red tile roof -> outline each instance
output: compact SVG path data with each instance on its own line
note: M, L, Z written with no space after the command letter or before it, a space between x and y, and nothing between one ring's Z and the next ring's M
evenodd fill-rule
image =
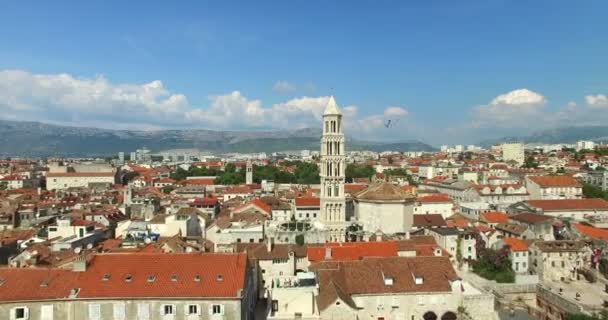
M71 289L77 287L76 280L78 275L70 270L41 268L0 268L0 279L4 280L0 292L0 301L6 302L13 301L59 299L68 297ZM44 281L47 285L46 287L42 286Z
M507 223L508 221L508 216L506 213L500 212L489 212L485 213L480 214L486 222L491 223Z
M246 254L186 254L140 253L135 254L117 253L115 254L101 254L93 256L85 272L77 272L59 269L40 269L0 268L0 278L4 280L0 294L0 301L42 300L64 298L68 297L72 288L80 288L77 298L182 298L186 297L231 298L239 298L240 291L244 288L247 263ZM45 281L49 282L46 288L40 285ZM105 274L109 275L109 279L103 280ZM126 281L127 275L131 276L131 281ZM151 275L155 281L149 281ZM201 281L196 281L198 275Z
M533 176L527 177L532 181L542 187L582 187L582 185L575 179L572 176L568 176Z
M447 203L452 202L448 195L446 194L431 194L433 195L429 195L418 197L416 201L420 203Z
M174 254L154 253L118 254L102 254L94 256L89 265L86 272L79 273L77 281L80 289L79 298L176 297L227 297L238 298L239 290L244 288L247 259L246 254ZM110 279L106 281L101 280L106 273L110 275ZM147 280L150 276L156 277L152 283ZM133 278L130 282L124 280L129 275ZM196 275L200 276L200 281L195 281ZM176 282L171 278L176 275ZM223 278L218 281L218 275Z
M297 207L319 207L320 205L320 198L314 197L301 197L295 199L295 203Z
M590 199L568 199L546 200L528 200L527 202L530 206L535 208L539 208L545 211L573 210L608 210L608 202L602 199L596 198Z
M504 244L509 246L511 251L516 252L528 251L528 246L526 242L520 239L509 237L505 237L503 240Z
M446 227L447 225L444 219L441 214L413 214L413 226L422 228L427 227Z
M114 177L115 175L114 173L110 172L79 172L57 173L52 173L50 172L46 174L46 177Z
M187 185L213 185L214 183L214 178L202 178L198 179L188 179L183 182Z
M329 243L322 246L309 246L307 249L308 260L312 262L323 261L330 261L325 259L326 253L326 249L330 247L331 253L331 260L336 261L342 261L357 260L363 257L381 257L398 256L396 242L390 241L381 241L379 242L359 242L337 243Z
M580 233L588 237L603 240L608 240L608 230L606 229L602 229L584 225L582 224L574 224L574 226L579 232Z

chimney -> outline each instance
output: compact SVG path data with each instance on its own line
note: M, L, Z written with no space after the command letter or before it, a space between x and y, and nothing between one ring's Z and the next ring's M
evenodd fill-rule
M86 260L85 256L78 256L73 263L72 270L72 271L77 272L85 272L86 270Z
M270 252L273 250L274 244L274 238L267 238L267 251Z
M331 247L326 247L325 250L325 260L331 260L332 258L332 251Z

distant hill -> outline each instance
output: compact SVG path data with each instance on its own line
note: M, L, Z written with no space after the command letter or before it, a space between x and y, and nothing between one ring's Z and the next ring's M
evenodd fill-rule
M223 152L269 152L306 149L318 150L321 132L317 129L305 129L290 131L220 131L197 129L147 131L131 130L116 130L82 127L61 126L36 122L24 122L0 120L0 156L27 156L31 157L60 156L97 156L114 155L120 151L129 152L145 146L154 151L177 149L198 149L202 151ZM349 150L359 150L363 149L377 151L431 151L433 147L418 141L408 141L396 143L370 142L361 142L349 137L347 141Z
M524 143L545 143L549 144L560 143L574 143L581 140L589 140L599 142L608 142L608 126L574 126L572 127L567 127L550 129L534 132L528 135L505 137L485 140L479 143L482 147L488 147L495 144L512 141L518 141Z

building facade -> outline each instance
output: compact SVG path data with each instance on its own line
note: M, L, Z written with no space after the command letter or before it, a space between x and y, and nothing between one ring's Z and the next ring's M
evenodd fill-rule
M343 132L342 115L332 95L329 100L323 115L323 125L320 153L321 157L320 168L320 179L321 185L320 196L321 220L328 232L328 237L327 241L336 242L340 242L345 240L346 230L346 207L344 188L346 163L345 142L345 137Z

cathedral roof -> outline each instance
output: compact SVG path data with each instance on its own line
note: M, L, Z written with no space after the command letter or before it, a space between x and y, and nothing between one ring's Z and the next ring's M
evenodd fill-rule
M412 200L416 197L413 194L400 188L399 187L387 182L382 182L380 183L374 184L356 193L353 197L359 200L376 201L397 201Z
M331 96L328 102L324 112L324 115L341 115L341 113L339 110L335 100L333 96Z

